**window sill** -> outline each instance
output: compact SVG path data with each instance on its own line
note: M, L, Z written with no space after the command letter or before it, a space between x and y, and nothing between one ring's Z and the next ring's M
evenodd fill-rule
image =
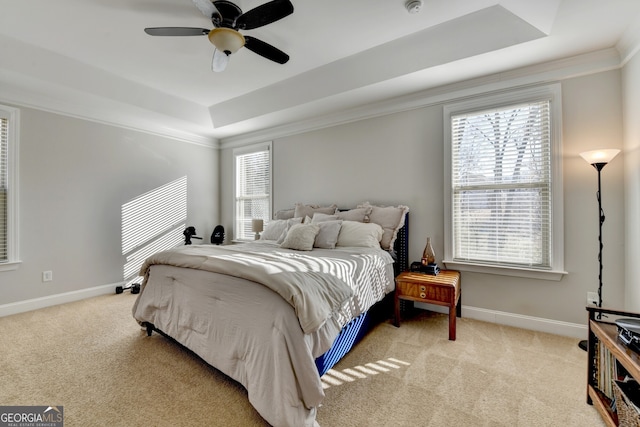
M560 281L564 275L569 274L565 271L532 269L512 267L498 266L478 264L456 261L442 260L448 269L452 269L464 271L500 275L516 277L538 279L554 281Z
M21 264L23 262L19 261L11 261L13 262L0 263L0 272L7 271L17 270Z

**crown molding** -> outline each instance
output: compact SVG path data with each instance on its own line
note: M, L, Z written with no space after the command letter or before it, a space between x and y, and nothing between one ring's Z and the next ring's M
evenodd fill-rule
M407 95L372 103L366 105L315 117L266 129L220 139L220 146L224 149L279 138L376 117L429 106L490 92L501 91L559 81L565 79L617 69L623 66L618 49L610 48L585 54L542 63L432 88L412 93Z
M198 133L187 130L195 127L193 123L187 123L183 120L154 112L144 108L67 88L62 88L23 76L18 76L5 70L0 70L0 85L3 89L0 93L0 102L26 108L30 108L103 124L169 138L179 142L189 143L212 148L219 148L219 142L217 138L207 136L204 128L202 133Z
M300 120L272 127L219 139L209 135L213 130L200 125L143 108L93 95L62 88L47 86L41 81L26 81L24 76L16 76L0 69L0 84L3 88L0 97L1 102L45 111L170 138L180 142L190 143L217 149L228 148L279 138L408 110L425 107L485 93L558 81L569 78L621 68L640 48L640 24L627 30L616 47L492 74L486 76L424 89L402 96L370 102L366 104L341 110L323 109L332 112L315 116L312 111L320 111L329 104L331 98L307 105L294 107L306 109L312 118ZM357 90L334 96L344 98L359 94ZM274 113L283 117L287 116L287 110ZM362 93L372 88L363 88Z
M640 51L640 14L635 21L626 29L616 46L622 58L622 64L625 64Z

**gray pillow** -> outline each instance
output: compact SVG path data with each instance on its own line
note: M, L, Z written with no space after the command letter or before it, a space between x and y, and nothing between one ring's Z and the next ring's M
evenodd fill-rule
M287 220L270 220L266 225L260 237L261 240L278 240L278 239L287 226Z
M386 250L392 249L396 239L399 229L404 226L405 216L409 210L408 206L400 205L396 207L392 206L377 206L369 204L369 202L365 202L364 204L357 206L360 208L371 208L371 213L369 216L369 222L379 224L384 230L383 236L380 242L380 246Z
M311 223L319 223L325 221L337 220L339 216L325 214L323 213L315 212L311 220Z
M285 248L303 251L311 251L317 234L318 234L320 227L316 224L296 224L290 228L284 240L280 246Z
M282 232L280 236L277 240L277 243L280 244L283 242L288 232L292 226L303 223L302 222L302 218L292 218L284 221L287 223L285 228Z
M342 220L330 220L328 221L324 221L316 223L319 227L319 232L315 238L314 247L326 249L335 249L342 223Z
M274 216L274 219L280 220L284 220L293 218L294 216L295 210L296 209L292 208L291 209L281 210L277 211Z
M294 217L296 218L300 217L303 218L308 216L312 219L315 212L333 215L338 207L334 204L329 206L323 207L319 207L315 205L304 205L300 203L296 203Z
M286 231L293 225L301 222L301 219L295 219L293 218L288 220L270 220L267 224L266 222L265 228L260 237L261 240L280 240L279 243L281 243L280 237L284 238L282 233L286 234Z
M334 214L340 219L350 221L365 222L369 222L369 216L373 207L369 206L367 207L361 207L344 211L339 211Z

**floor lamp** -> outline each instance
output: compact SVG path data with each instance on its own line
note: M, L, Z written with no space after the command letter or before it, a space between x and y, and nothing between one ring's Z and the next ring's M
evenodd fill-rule
M605 220L604 212L602 208L601 189L601 170L621 151L616 149L604 149L579 153L582 158L583 158L597 170L598 176L598 190L596 194L598 203L599 229L599 235L598 239L599 243L599 251L598 255L599 267L598 307L602 307L602 273L603 269L602 254L603 247L602 238L602 226ZM584 340L579 343L580 348L586 351L588 342Z

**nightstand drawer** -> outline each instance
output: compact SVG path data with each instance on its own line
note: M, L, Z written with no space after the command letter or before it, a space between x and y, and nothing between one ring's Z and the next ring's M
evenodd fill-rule
M440 302L447 303L454 299L456 290L455 286L447 285L430 284L430 285L416 283L414 282L398 282L396 291L402 296L425 300L432 302Z

